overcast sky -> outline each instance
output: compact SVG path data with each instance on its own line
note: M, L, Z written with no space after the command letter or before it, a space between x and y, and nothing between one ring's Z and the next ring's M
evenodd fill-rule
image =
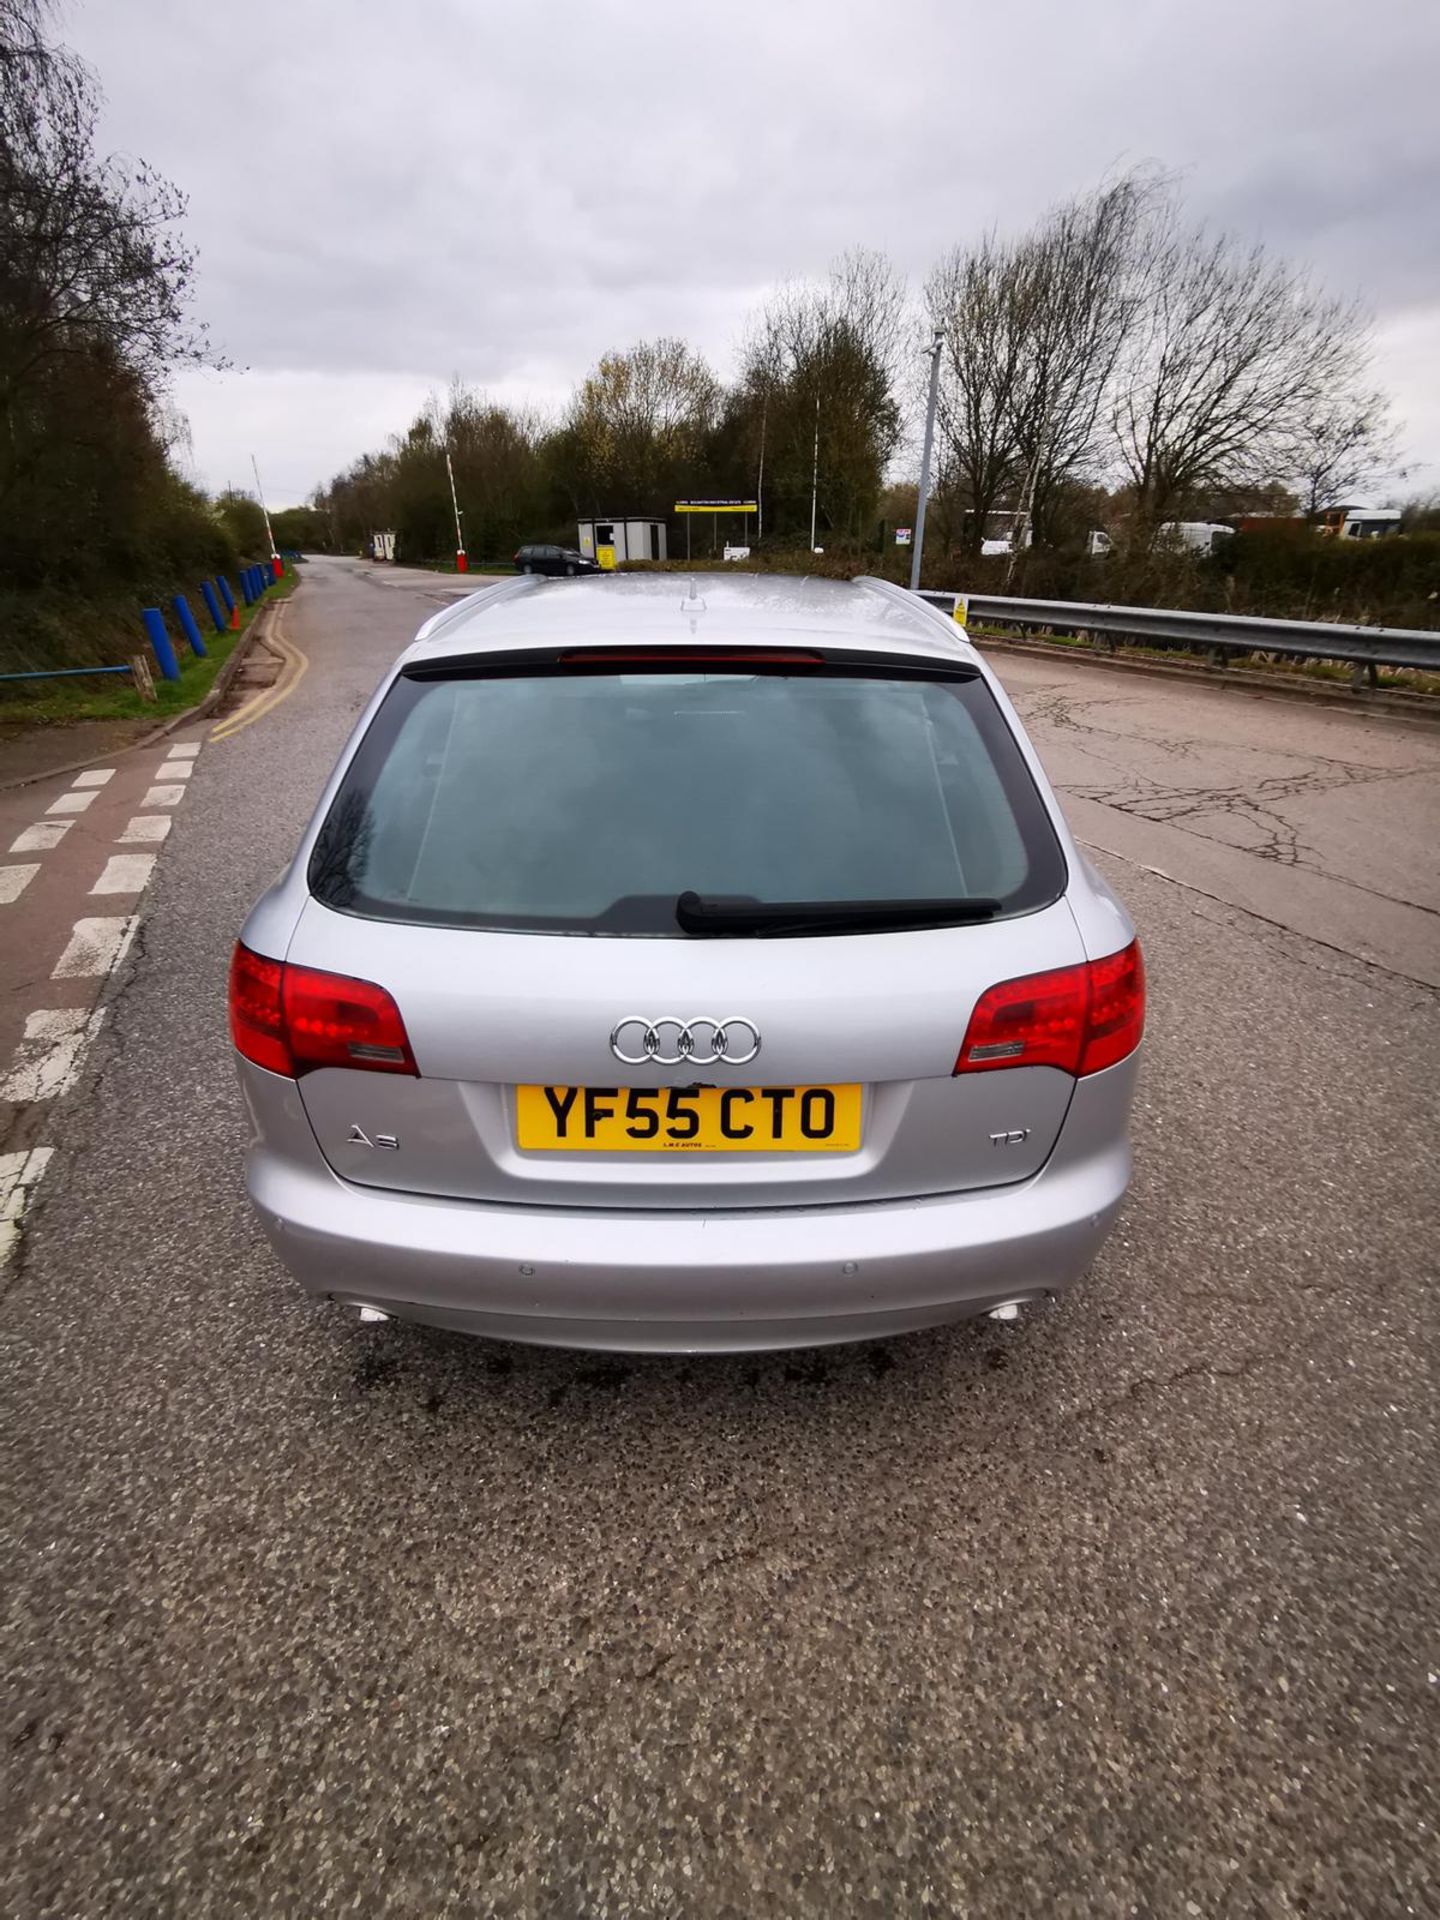
M273 505L291 504L408 421L427 393L457 375L501 398L557 406L602 351L666 332L686 336L728 374L745 314L777 279L815 272L851 244L883 248L917 285L939 252L994 225L1014 229L1117 166L1145 159L1183 172L1194 209L1309 264L1337 292L1360 294L1377 318L1378 375L1394 396L1413 475L1381 492L1440 491L1440 0L899 0L725 0L724 5L411 0L66 0L62 34L95 66L107 98L102 134L109 146L151 161L189 194L188 236L201 251L197 309L237 372L183 377L176 393L191 422L196 475L207 485L249 484L253 449Z

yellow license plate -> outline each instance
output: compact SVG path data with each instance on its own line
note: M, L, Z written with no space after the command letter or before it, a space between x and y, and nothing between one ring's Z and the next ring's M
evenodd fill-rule
M519 1085L516 1089L517 1146L528 1151L743 1152L854 1152L861 1143L861 1086L853 1085L733 1088L585 1088Z

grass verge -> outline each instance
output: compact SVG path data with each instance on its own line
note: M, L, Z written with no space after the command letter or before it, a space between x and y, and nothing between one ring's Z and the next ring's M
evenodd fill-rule
M176 641L181 676L176 682L162 679L152 661L157 699L152 703L143 700L128 678L106 675L90 681L64 680L0 684L0 729L58 726L89 720L148 720L158 725L199 705L265 605L290 596L299 580L292 566L253 608L241 607L242 628L206 637L207 654L203 659Z

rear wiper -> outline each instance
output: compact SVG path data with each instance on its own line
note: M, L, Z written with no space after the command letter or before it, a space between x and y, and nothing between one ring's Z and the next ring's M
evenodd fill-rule
M844 901L802 901L764 902L742 899L706 897L688 890L676 900L675 919L684 932L699 935L726 936L800 934L810 932L857 932L939 926L987 920L1001 911L1000 901L986 897Z

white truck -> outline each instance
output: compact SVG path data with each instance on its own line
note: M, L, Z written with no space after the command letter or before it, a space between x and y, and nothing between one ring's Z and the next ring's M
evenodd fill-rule
M1160 544L1174 549L1205 554L1213 553L1224 540L1233 537L1234 528L1224 523L1177 521L1162 524L1159 529Z

